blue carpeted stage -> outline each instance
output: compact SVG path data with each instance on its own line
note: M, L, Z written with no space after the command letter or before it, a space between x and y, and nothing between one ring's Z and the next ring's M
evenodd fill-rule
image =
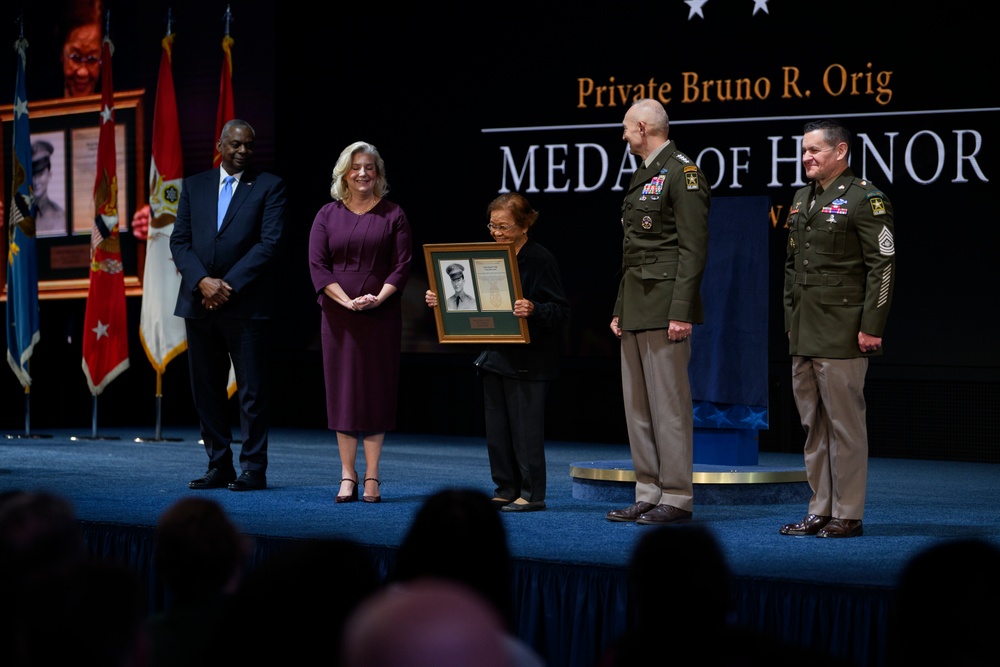
M864 538L847 540L783 537L777 527L804 514L809 491L800 489L791 498L764 492L756 502L696 504L694 521L709 527L720 540L735 576L737 597L736 622L782 640L814 647L864 667L885 665L887 613L895 580L908 558L937 541L979 537L1000 544L995 508L1000 504L1000 470L996 465L933 461L872 459ZM552 667L590 667L628 623L630 605L624 570L634 543L647 527L605 521L608 500L575 497L570 469L581 461L629 460L627 445L548 442L549 489L546 512L502 515L515 561L515 591L519 633L539 650ZM255 560L292 541L315 537L346 537L368 546L381 572L386 573L413 516L426 496L443 487L470 487L492 493L485 444L478 438L388 433L381 465L383 504L334 504L340 467L334 438L329 432L281 429L272 433L268 491L241 494L223 490L197 492L218 500L256 544ZM163 429L162 440L152 441L153 428L100 430L95 440L89 430L47 432L48 438L10 437L0 440L0 489L50 490L73 501L93 554L129 563L149 582L151 607L162 598L151 567L152 529L160 513L174 501L191 493L186 482L204 471L205 455L195 430ZM802 465L799 455L760 453L761 467L794 468ZM662 576L683 576L664 563Z

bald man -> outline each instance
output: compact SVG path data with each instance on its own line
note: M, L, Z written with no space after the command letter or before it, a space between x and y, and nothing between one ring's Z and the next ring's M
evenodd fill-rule
M343 667L485 667L514 667L508 649L503 621L487 602L470 588L453 582L429 578L391 586L381 590L360 605L348 621L343 638Z
M693 325L703 321L700 287L707 257L710 191L701 169L668 138L669 118L661 103L651 99L635 100L623 119L623 138L640 163L633 176L621 208L623 243L622 276L610 326L612 333L621 340L622 381L628 436L636 479L634 503L627 508L608 512L606 519L644 524L672 524L690 521L693 508L693 407L688 375Z

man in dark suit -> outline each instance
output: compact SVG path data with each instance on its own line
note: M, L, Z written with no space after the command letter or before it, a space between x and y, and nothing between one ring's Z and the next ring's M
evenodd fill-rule
M642 160L630 183L621 211L624 236L622 276L610 328L621 340L622 380L628 435L636 479L635 502L626 509L608 511L607 520L632 521L642 524L673 524L691 520L693 505L693 409L688 370L691 353L690 338L694 324L703 322L700 286L707 258L710 191L702 171L668 139L669 119L661 103L650 98L634 101L623 120L623 139L628 142L630 153Z
M781 526L780 534L840 538L861 536L866 490L868 447L864 385L869 357L882 353L882 338L894 289L893 209L888 197L868 180L856 178L848 165L851 133L835 120L806 123L802 140L802 161L810 184L796 192L788 218L789 231L784 286L784 323L792 359L792 389L806 437L804 451L807 478L813 493L806 516L801 521Z
M286 197L284 180L272 174L251 169L255 133L246 121L235 119L225 124L217 146L222 159L221 167L185 179L170 244L174 262L182 277L175 315L185 318L192 394L200 420L202 438L209 458L208 472L188 485L194 489L227 487L235 491L266 489L267 450L269 425L269 387L267 379L267 335L278 278L276 266L286 218ZM235 373L241 417L242 446L239 458L242 474L236 479L231 446L232 434L227 411L230 358Z

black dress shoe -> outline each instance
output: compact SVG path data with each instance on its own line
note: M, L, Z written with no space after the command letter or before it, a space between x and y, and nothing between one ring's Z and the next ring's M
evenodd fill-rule
M863 528L861 520L844 519L833 518L820 530L815 535L820 538L846 538L857 537L863 535Z
M664 504L659 504L652 509L642 514L637 519L635 523L645 525L666 525L682 523L690 521L692 517L692 512Z
M505 506L513 502L513 501L505 498L499 497L492 497L491 502L492 506L497 509L501 509Z
M266 489L266 477L264 472L247 470L242 473L239 478L228 484L228 489L232 491L240 491L261 490Z
M501 511L506 512L523 512L540 511L546 509L546 505L544 501L534 501L519 503L515 501L507 504L501 508Z
M189 482L189 488L194 489L208 489L223 488L236 479L235 471L231 468L227 469L221 468L211 468L201 477Z
M819 531L831 521L831 517L813 514L807 514L800 522L787 524L781 527L779 531L782 535L803 536L816 535Z
M606 520L621 522L635 522L642 514L651 510L656 506L651 503L641 501L637 501L627 508L619 510L615 510L609 511L606 515Z

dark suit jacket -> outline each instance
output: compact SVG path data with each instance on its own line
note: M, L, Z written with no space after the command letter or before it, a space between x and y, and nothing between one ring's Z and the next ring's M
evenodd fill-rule
M267 319L273 314L275 294L279 280L276 269L285 222L286 196L284 181L276 175L247 169L240 178L221 228L217 232L217 209L220 169L213 169L185 179L170 244L174 262L182 277L174 315L186 318L199 318L207 316L197 284L204 277L223 278L233 290L228 303L219 310L219 315L247 319Z
M703 315L700 287L707 259L710 192L704 175L691 159L679 151L671 140L645 168L640 167L634 175L622 205L623 247L622 277L613 314L619 318L619 326L624 330L634 331L668 328L670 320L701 324Z

